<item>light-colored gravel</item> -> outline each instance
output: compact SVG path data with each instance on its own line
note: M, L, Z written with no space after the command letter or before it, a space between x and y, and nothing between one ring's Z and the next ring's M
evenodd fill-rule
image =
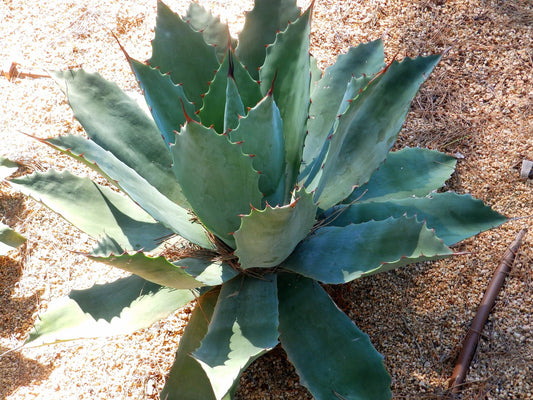
M451 190L469 192L510 217L525 217L466 241L454 250L467 253L444 261L413 266L329 290L342 309L366 332L386 359L396 399L441 399L457 352L492 273L508 245L520 229L531 224L533 182L519 180L519 165L524 158L533 159L533 3L528 0L503 1L497 0L316 0L313 18L312 51L322 68L332 63L335 55L358 43L383 37L387 58L446 52L441 62L415 100L398 145L425 146L461 156L457 174L448 182ZM68 0L4 0L0 5L0 66L15 60L26 70L64 69L80 65L118 83L126 92L137 92L137 87L120 50L108 30L114 31L131 56L142 60L149 57L156 9L156 0L84 1ZM0 399L156 399L170 366L190 309L186 308L165 320L127 337L83 341L11 352L0 357ZM45 310L50 301L71 291L118 278L121 273L71 252L89 250L93 241L32 200L25 200L2 185L0 189L0 209L4 221L28 237L28 244L19 252L0 258L0 354L20 346L39 311ZM528 236L490 318L468 376L462 399L533 399L533 364L532 259L531 240ZM44 137L81 131L58 88L48 79L0 79L0 154L24 163L31 170L73 168L78 174L99 177L21 133ZM242 379L239 399L308 399L284 353L278 349L254 363ZM228 22L234 35L243 27L242 11L252 8L252 1L198 1ZM176 0L166 2L175 11L183 15L189 2Z

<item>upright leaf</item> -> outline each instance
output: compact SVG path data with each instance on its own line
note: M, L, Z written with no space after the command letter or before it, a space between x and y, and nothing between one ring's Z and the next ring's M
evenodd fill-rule
M152 43L152 56L149 61L151 66L160 69L162 73L169 73L174 84L182 84L186 97L194 103L197 109L201 108L202 100L201 95L207 92L208 85L219 65L216 54L216 49L205 42L202 33L196 31L159 0L158 1L155 37Z
M119 279L113 282L101 285L96 285L88 289L71 291L68 297L63 298L53 301L46 312L40 316L27 340L33 346L83 338L91 338L131 333L139 329L144 328L165 317L194 299L197 294L189 290L177 290L159 286L134 275L129 277Z
M233 79L238 92L239 98L245 108L250 107L254 107L262 98L259 84L252 79L248 72L236 57L231 50L228 50L223 61L209 86L209 90L203 98L203 105L199 112L199 116L203 125L208 126L213 125L214 129L219 133L224 133L224 128L225 110L228 96L227 92L228 88L229 76Z
M241 144L242 152L255 155L252 160L254 169L260 172L259 189L265 197L265 201L272 205L282 205L285 187L285 165L286 167L284 148L283 125L279 111L271 95L268 95L251 110L246 117L241 119L237 128L229 133L230 138L233 142Z
M316 193L320 208L326 210L344 199L357 187L367 182L374 171L384 161L400 130L412 100L422 83L438 61L438 55L413 59L406 59L400 63L394 62L357 97L350 104L346 112L340 117L338 125L332 137Z
M238 228L240 224L240 215L248 213L251 207L261 207L262 195L258 188L259 174L252 168L252 158L242 153L240 146L230 142L226 136L220 135L213 130L194 122L188 122L176 138L176 144L170 148L174 159L173 169L182 186L183 192L189 201L195 213L208 230L215 234L230 246L234 247L234 239L232 235Z
M315 221L317 207L313 201L313 196L303 189L295 194L295 199L292 204L273 208L268 206L263 210L252 210L250 214L243 217L239 230L235 232L236 249L235 253L239 258L242 269L253 268L267 268L277 266L290 255L298 243L308 235Z
M193 354L194 358L199 361L210 380L217 400L222 399L238 379L242 371L255 359L277 345L278 341L278 307L276 275L270 273L259 279L241 275L225 283L222 287L207 334L202 341L202 345Z
M287 30L277 34L275 43L267 47L267 55L263 66L260 71L261 88L265 95L273 86L273 96L279 109L283 121L287 166L287 177L285 193L286 202L294 186L299 172L302 156L310 98L310 73L309 40L311 13L311 6L298 20L288 26Z
M213 15L197 3L191 2L184 18L185 22L189 23L194 30L201 32L205 41L209 44L215 47L217 56L219 61L222 61L227 50L228 43L230 43L231 48L235 48L237 43L235 39L232 39L229 33L229 29L227 25L220 22L220 18Z
M292 274L280 274L278 278L279 296L279 321L280 338L282 345L300 377L302 385L308 388L315 399L328 400L385 400L391 398L390 384L392 380L385 369L382 356L375 350L366 334L359 330L355 324L340 310L336 306L321 286L315 281Z
M246 14L245 25L239 37L236 53L239 58L247 68L253 78L257 80L259 77L258 69L263 65L265 58L265 47L274 42L277 32L285 30L289 22L296 20L300 15L300 10L297 6L295 0L256 0L254 4L254 8Z
M359 77L363 75L370 76L380 71L384 66L384 57L383 44L381 40L375 41L350 48L347 53L338 56L335 64L326 69L322 78L318 81L311 97L311 103L309 111L308 134L305 140L305 146L303 156L303 165L308 165L318 154L335 121L337 116L341 114L338 110L345 96L346 88L352 77Z
M163 75L160 70L148 66L130 58L129 61L143 91L144 96L154 119L166 144L174 143L175 134L186 121L185 113L192 118L198 118L195 113L194 105L188 101L181 85L177 85L173 83L169 75Z
M0 180L8 177L14 173L18 169L20 165L19 164L8 159L4 157L0 156Z

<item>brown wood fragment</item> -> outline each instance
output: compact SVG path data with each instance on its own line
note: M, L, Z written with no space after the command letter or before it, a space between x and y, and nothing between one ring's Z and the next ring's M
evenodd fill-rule
M1 71L0 69L0 74L10 81L12 81L18 78L50 78L50 75L43 71L32 71L19 69L20 65L21 64L13 62L3 65Z
M461 351L457 359L455 367L449 380L449 395L457 394L462 388L469 367L476 350L480 335L487 320L489 314L493 307L499 292L503 285L505 278L509 273L527 230L523 228L505 252L501 262L495 271L485 293L469 330L463 341Z

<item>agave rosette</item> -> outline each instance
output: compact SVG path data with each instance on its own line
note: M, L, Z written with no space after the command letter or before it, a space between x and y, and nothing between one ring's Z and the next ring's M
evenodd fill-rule
M129 332L148 325L196 298L197 304L182 338L161 398L192 399L231 399L236 390L240 374L252 361L281 342L306 387L318 399L390 399L390 379L380 355L363 332L337 308L320 284L339 284L421 260L433 260L451 255L450 245L504 222L505 218L471 196L436 192L454 172L455 159L439 152L412 147L390 153L414 96L440 58L436 55L386 63L381 40L351 48L322 73L308 50L312 7L302 13L294 0L256 0L237 41L230 37L228 27L194 2L183 19L159 1L152 57L144 64L126 56L139 82L151 115L113 84L98 75L76 70L53 73L89 138L72 135L41 140L101 173L119 192L67 172L50 171L12 180L13 185L46 205L99 241L90 258L134 273L130 277L70 294L41 316L28 340L35 344ZM176 234L197 246L180 259L164 257L160 238Z

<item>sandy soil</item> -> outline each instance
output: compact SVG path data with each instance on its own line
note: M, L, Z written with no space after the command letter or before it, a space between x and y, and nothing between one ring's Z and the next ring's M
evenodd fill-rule
M520 161L533 158L533 3L529 0L502 1L498 0L316 0L311 50L323 68L333 62L335 55L360 42L383 38L388 58L445 52L442 61L416 98L401 135L399 146L416 145L442 150L459 158L458 170L447 186L457 192L471 193L513 219L504 226L464 242L454 250L468 253L435 263L420 264L329 290L341 308L368 334L385 359L393 378L394 399L442 399L461 342L492 274L506 248L521 228L529 226L533 213L532 182L519 179ZM0 213L2 220L28 237L27 246L0 259L0 399L157 399L191 309L186 308L147 329L125 337L74 342L35 349L19 350L38 312L45 310L50 301L71 291L118 278L121 273L89 261L71 251L90 250L93 241L35 202L23 198L4 185L0 186ZM120 51L108 31L113 30L133 58L148 59L157 3L153 0L121 0L116 2L63 0L4 0L0 5L0 63L20 62L22 69L37 73L45 69L63 69L81 65L118 83L126 92L137 92L137 86ZM532 277L533 251L528 237L487 324L461 399L533 399L533 346ZM17 78L11 81L0 76L0 154L24 163L25 171L68 168L82 175L95 175L29 138L21 132L43 137L80 131L59 90L48 78ZM238 399L310 399L280 348L255 362L243 377ZM235 2L204 0L198 2L228 21L234 34L242 28L242 11L251 8L251 0ZM170 8L183 15L188 3L181 0L167 1Z

